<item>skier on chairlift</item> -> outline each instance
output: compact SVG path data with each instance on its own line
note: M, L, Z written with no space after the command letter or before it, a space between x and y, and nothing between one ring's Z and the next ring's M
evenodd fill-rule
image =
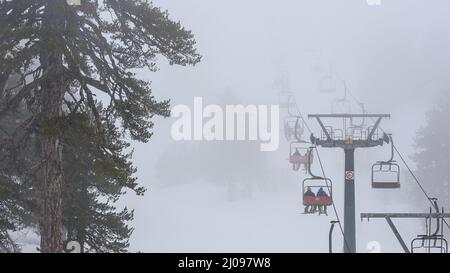
M293 170L296 171L300 169L301 163L299 162L302 157L302 156L297 147L291 157L291 161L293 165Z
M309 166L312 161L312 154L311 149L307 150L304 155L302 155L298 147L297 149L296 147L294 151L292 145L291 147L291 152L293 151L290 156L289 161L292 165L293 166L293 170L296 171L300 170L301 166L303 165L305 171L308 170Z
M312 205L306 205L305 208L305 214L312 213L313 213L317 210L316 206ZM308 187L306 192L304 194L305 197L316 197L316 196L312 191L310 187Z
M318 206L319 210L319 214L326 214L327 216L327 206L325 205L320 205ZM326 193L322 187L318 190L317 195L317 197L328 197L328 194Z
M324 196L329 196L327 194L321 186L317 193L318 198L319 197Z

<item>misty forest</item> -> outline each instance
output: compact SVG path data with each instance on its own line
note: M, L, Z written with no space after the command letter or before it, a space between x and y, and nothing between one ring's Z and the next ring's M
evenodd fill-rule
M209 1L205 0L0 0L0 253L39 252L45 253L202 252L444 252L448 252L447 234L450 228L450 176L448 172L450 147L450 37L450 2L415 0L382 1L288 0Z

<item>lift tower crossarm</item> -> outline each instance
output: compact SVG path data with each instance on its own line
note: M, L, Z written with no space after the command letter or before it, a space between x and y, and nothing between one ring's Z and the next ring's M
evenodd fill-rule
M391 218L416 219L424 219L422 218L428 219L432 218L433 219L439 219L450 218L450 213L440 213L360 213L361 220L365 219L369 220L372 218L384 218L387 222L392 231L406 254L411 252L404 241L399 232L397 228L393 222Z
M332 141L332 139L328 131L325 127L323 123L320 118L320 116L315 116L316 119L327 138L327 141Z
M326 137L326 139L322 139L312 136L311 142L317 145L328 148L341 148L345 149L366 148L372 147L379 146L383 145L384 140L380 138L381 139L372 139L374 134L378 128L380 123L383 118L390 118L390 114L312 114L307 116L310 118L315 118L317 121ZM375 118L377 119L374 126L371 128L369 133L366 139L352 139L350 143L348 139L333 139L332 137L326 128L321 118L340 118L344 119L359 118L363 118L367 119L371 118Z
M450 218L450 213L362 213L360 214L362 219L366 219L368 220L372 218L387 218L385 217L394 218L413 218L411 219L418 218L420 219L425 218Z

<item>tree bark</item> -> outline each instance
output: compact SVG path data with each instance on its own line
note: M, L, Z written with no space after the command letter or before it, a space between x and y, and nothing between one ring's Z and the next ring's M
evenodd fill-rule
M43 28L48 48L45 52L41 52L40 59L40 63L44 70L50 77L41 86L40 102L42 119L42 123L45 128L51 128L42 135L40 140L41 148L41 157L43 161L41 169L41 215L40 224L41 246L41 252L48 253L63 253L62 196L63 177L62 166L62 148L61 137L58 126L58 122L61 118L63 113L62 108L66 85L63 73L63 55L61 51L58 47L59 43L58 38L64 25L64 20L57 10L58 6L53 1L49 1L43 21Z
M59 132L52 132L44 135L41 139L41 150L43 162L42 170L42 187L41 191L42 201L41 208L42 210L40 227L41 237L41 252L54 252L59 253L63 251L62 224L62 187L63 183L62 166L62 147ZM62 83L52 80L45 83L42 100L43 106L44 124L49 125L58 120L62 114L62 100L64 92L61 87Z

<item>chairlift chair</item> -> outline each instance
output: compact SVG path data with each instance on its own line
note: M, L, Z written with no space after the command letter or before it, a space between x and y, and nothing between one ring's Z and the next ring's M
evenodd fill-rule
M333 205L332 182L330 179L314 175L311 171L311 164L309 164L308 169L309 177L303 180L302 185L302 192L303 204L305 207L305 213L312 213L319 212L319 215L323 214L327 214L327 207Z
M332 182L329 178L315 177L310 177L303 180L303 205L308 206L306 205L315 206L319 205L326 206L332 206ZM322 196L317 196L317 192L321 187L325 191L326 195ZM310 189L316 196L308 196L304 194Z
M448 243L446 239L441 235L432 236L424 235L418 235L418 237L411 241L411 253L448 253Z
M391 156L389 160L385 161L379 161L372 165L372 188L381 189L391 189L400 188L400 166L393 160L394 156L394 145L392 135L385 134L384 138L386 143L391 144Z
M287 141L297 140L300 141L302 136L304 133L304 125L300 117L286 117L284 121L284 133Z
M304 166L304 170L307 170L312 162L313 158L312 151L309 147L305 147L305 145L309 143L302 141L297 141L295 142L291 142L290 146L289 161L292 165L293 166L293 170L296 171L300 170L300 169L302 165Z
M444 218L436 218L436 226L434 232L430 230L432 226L432 221L431 217L425 218L426 234L422 235L418 235L411 243L411 253L448 253L448 242L444 237L443 230ZM434 204L434 208L436 213L440 213L444 214L443 208L441 213L435 197L430 199ZM432 213L432 209L430 207L430 214Z

